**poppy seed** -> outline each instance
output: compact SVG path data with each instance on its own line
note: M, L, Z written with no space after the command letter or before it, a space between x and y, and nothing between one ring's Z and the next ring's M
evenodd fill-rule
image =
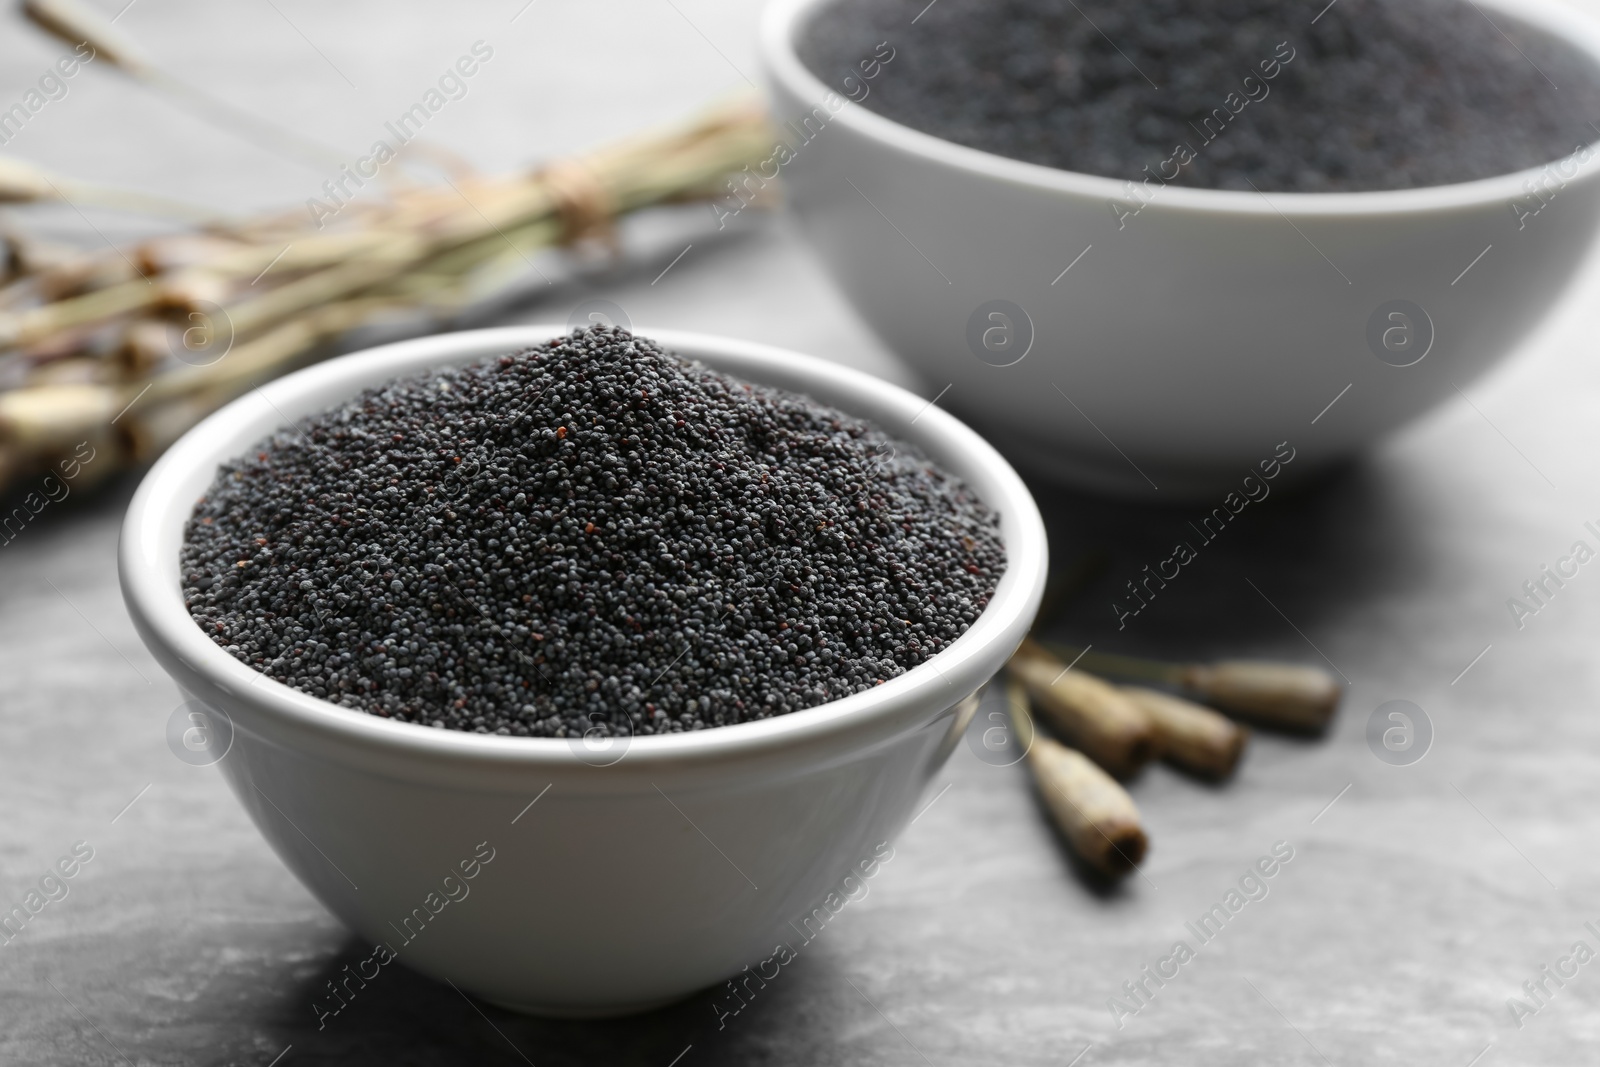
M924 662L959 637L986 606L1006 563L995 517L968 489L913 448L864 422L795 394L730 378L619 329L596 327L499 359L398 379L284 430L223 468L188 524L181 559L188 610L218 645L270 678L337 704L402 721L473 732L546 737L680 732L785 714L871 688Z

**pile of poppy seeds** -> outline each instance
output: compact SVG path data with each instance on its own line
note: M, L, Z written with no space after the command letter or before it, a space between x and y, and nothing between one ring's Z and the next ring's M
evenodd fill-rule
M187 525L181 560L185 598L193 618L218 645L267 676L330 702L397 720L472 732L545 737L677 733L789 713L874 687L924 662L956 639L984 610L1005 564L995 516L959 482L908 445L804 396L743 382L679 358L623 330L597 327L489 361L402 378L277 433L245 457L224 465Z
M1314 192L1400 189L1481 179L1553 162L1598 139L1600 72L1587 54L1502 12L1462 0L1014 0L837 0L815 16L798 43L801 57L823 81L890 119L946 140L1019 160L1115 179L1243 190ZM856 66L884 41L896 51L880 76L863 84Z

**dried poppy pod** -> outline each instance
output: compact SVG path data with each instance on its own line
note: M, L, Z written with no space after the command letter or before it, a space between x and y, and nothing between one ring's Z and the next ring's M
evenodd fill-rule
M1027 638L1008 664L1011 675L1024 686L1038 710L1065 741L1079 749L1113 775L1123 779L1136 771L1157 754L1155 730L1148 715L1115 686L1081 671L1071 669L1032 640Z
M1027 761L1048 811L1073 850L1088 865L1104 875L1121 875L1133 869L1143 858L1149 845L1137 809L1127 791L1083 754L1033 731L1026 688L1013 679L1007 683L1006 696L1018 737L1027 743Z
M1121 690L1150 717L1156 728L1158 749L1163 758L1198 775L1214 779L1225 779L1233 773L1249 739L1249 730L1216 711L1162 691L1140 687L1125 687Z
M1343 694L1342 685L1326 672L1314 667L1259 661L1224 661L1210 665L1186 665L1179 670L1178 681L1183 688L1215 707L1270 725L1300 732L1319 733L1325 729Z

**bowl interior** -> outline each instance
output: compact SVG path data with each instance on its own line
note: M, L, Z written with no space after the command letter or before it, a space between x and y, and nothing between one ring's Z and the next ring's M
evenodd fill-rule
M183 605L178 556L185 522L222 462L239 455L285 424L326 409L364 389L428 367L456 365L521 349L568 332L564 326L531 326L450 334L404 342L332 360L270 383L225 407L189 432L162 457L135 495L122 536L122 578L134 617L153 635L152 648L173 657L179 670L199 673L225 695L248 693L252 703L304 725L363 743L523 762L576 763L567 740L474 735L385 720L323 701L266 678L232 657L203 635ZM728 756L846 727L873 717L892 719L948 707L986 680L1024 633L1038 604L1046 567L1043 523L1025 486L997 452L955 418L904 390L843 367L778 349L690 333L642 330L670 350L739 377L794 390L863 418L919 448L975 491L999 516L1008 565L988 606L960 638L927 662L872 690L784 716L690 733L632 738L627 761L634 765L696 753Z

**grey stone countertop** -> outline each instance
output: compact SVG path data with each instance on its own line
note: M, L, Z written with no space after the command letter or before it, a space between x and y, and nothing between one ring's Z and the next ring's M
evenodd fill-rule
M1054 624L1060 637L1171 657L1251 655L1333 665L1351 684L1329 735L1310 742L1259 732L1236 779L1216 788L1153 765L1132 786L1154 844L1141 873L1109 888L1084 877L1058 843L1020 767L992 768L960 745L889 863L783 974L720 1030L708 994L638 1018L561 1023L514 1016L397 969L319 1031L311 1004L326 980L364 952L275 859L215 772L176 761L163 740L178 694L134 636L117 589L113 549L132 479L57 503L0 552L0 898L7 907L78 841L94 851L69 888L0 951L0 1064L680 1064L1397 1064L1454 1067L1591 1062L1600 1037L1600 962L1580 967L1537 1013L1516 1021L1506 1002L1600 926L1599 576L1586 568L1519 630L1505 603L1600 518L1593 480L1600 471L1600 276L1592 268L1515 361L1359 463L1307 491L1251 506L1120 635L1109 605L1115 588L1165 551L1191 514L1111 503L1037 486L1060 559L1103 548L1110 564ZM464 6L141 0L118 23L184 75L237 103L353 150L476 39L496 50L469 94L428 135L489 171L526 163L680 115L754 73L754 4L722 0L508 0ZM685 241L664 222L628 268L582 274L487 317L496 322L560 319L590 295L617 301L641 324L701 329L789 345L898 379L930 396L860 325L783 219L773 216L719 236L702 235L665 278L654 280ZM322 181L91 66L3 149L69 173L234 208L299 203ZM1156 960L1276 842L1294 856L1233 921L1120 1027L1106 1003ZM1367 716L1393 698L1422 707L1436 733L1428 757L1408 767L1380 763L1366 744ZM62 49L0 14L0 104L18 98ZM131 234L116 217L54 212L42 224L95 241Z

